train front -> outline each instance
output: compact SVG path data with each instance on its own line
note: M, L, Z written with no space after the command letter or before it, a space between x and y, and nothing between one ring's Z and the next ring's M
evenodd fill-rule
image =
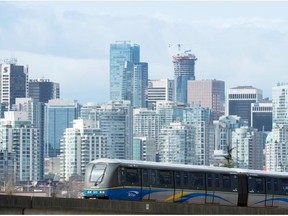
M94 163L91 163L86 166L85 179L84 185L83 196L86 199L92 198L107 199L109 198L108 194L109 182L107 177L108 165L109 164L101 162L97 163L98 162Z

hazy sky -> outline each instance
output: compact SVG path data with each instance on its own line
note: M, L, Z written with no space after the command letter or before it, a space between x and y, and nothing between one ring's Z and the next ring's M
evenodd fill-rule
M149 64L149 78L168 78L173 79L173 71L172 56L177 50L177 44L182 44L181 50L191 50L198 58L195 68L196 79L215 79L225 81L226 89L242 85L250 85L263 90L264 97L271 97L272 88L278 82L288 82L288 2L284 1L238 1L125 1L14 1L0 1L0 59L12 56L18 58L18 64L29 65L29 79L44 78L60 83L61 98L70 99L77 99L80 103L93 102L105 102L109 100L109 45L118 40L127 40L140 45L141 61ZM175 45L169 48L169 44Z

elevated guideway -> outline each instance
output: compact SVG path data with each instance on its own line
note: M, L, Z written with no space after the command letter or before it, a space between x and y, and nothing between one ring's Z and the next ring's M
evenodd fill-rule
M15 215L22 214L86 214L133 214L190 214L194 214L201 215L199 214L212 215L219 214L224 215L247 214L251 215L256 214L288 214L288 209L271 208L259 208L237 207L213 205L199 205L183 203L146 202L146 201L139 202L133 201L98 200L94 199L89 200L81 199L62 198L40 197L19 196L7 195L0 195L0 214L6 215L11 214Z

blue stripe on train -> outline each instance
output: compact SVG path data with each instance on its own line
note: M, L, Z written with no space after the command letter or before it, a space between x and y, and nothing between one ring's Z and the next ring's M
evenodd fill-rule
M154 193L161 192L166 192L170 191L172 192L173 190L166 189L144 188L143 189L135 187L135 188L129 187L131 188L115 188L103 190L102 191L106 194L104 195L109 196L109 199L114 200L141 200L150 193L150 195ZM233 204L233 203L228 200L223 198L223 197L213 194L209 193L205 193L193 192L180 197L174 202L182 203L188 201L189 199L203 197L207 196L217 198L222 200L228 203ZM92 190L91 196L92 195L98 195L101 193ZM91 195L87 195L87 190L83 190L84 196L89 196Z
M284 202L288 202L288 198L278 197L274 198L271 198L260 201L254 204L255 205L260 204L266 202L279 201Z

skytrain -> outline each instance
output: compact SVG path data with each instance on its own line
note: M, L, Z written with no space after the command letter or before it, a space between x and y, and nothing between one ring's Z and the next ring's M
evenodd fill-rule
M273 207L288 208L288 173L274 172L269 172L254 170L247 170L232 168L202 166L139 161L110 159L98 159L91 162L86 166L85 181L83 195L85 199L93 198L115 200L152 201L183 203L224 205L237 206L262 207Z

